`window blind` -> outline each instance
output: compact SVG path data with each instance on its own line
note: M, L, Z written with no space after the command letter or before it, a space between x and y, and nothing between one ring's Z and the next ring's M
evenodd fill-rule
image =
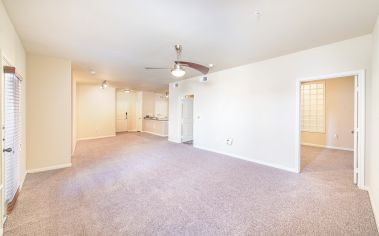
M20 168L21 140L20 133L21 129L20 108L21 81L17 77L15 73L9 73L9 71L4 70L4 128L4 149L11 148L11 151L4 152L4 174L5 178L4 187L6 204L12 202L18 190L20 182L19 172Z

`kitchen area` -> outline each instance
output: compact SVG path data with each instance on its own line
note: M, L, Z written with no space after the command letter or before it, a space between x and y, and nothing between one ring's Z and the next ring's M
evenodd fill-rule
M163 137L168 137L168 98L167 94L141 91L118 90L116 97L116 132L144 132Z

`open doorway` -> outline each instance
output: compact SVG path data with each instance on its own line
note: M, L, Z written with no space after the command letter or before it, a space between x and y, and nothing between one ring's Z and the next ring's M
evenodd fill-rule
M181 100L181 114L182 118L181 121L182 121L181 126L181 142L185 144L193 145L193 115L194 95L185 95Z
M342 170L349 175L353 182L361 188L364 188L364 106L365 102L364 97L364 72L357 72L355 73L347 73L304 79L300 80L298 84L299 142L299 172L307 170L308 166L331 170L335 169Z

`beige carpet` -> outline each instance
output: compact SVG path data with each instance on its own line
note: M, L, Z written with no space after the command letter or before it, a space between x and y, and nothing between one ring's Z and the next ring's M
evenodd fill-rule
M96 140L79 142L73 160L73 168L28 175L14 212L9 216L5 226L5 235L378 235L367 192L357 189L352 183L352 156L350 152L327 150L303 147L304 161L303 174L295 174L224 156L196 149L189 145L170 143L164 139L145 134L129 134L125 133L116 137Z

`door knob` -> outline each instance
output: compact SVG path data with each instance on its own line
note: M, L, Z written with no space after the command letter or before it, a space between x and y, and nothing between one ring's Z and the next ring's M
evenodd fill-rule
M7 148L2 150L4 151L2 152L12 152L13 151L12 148Z

